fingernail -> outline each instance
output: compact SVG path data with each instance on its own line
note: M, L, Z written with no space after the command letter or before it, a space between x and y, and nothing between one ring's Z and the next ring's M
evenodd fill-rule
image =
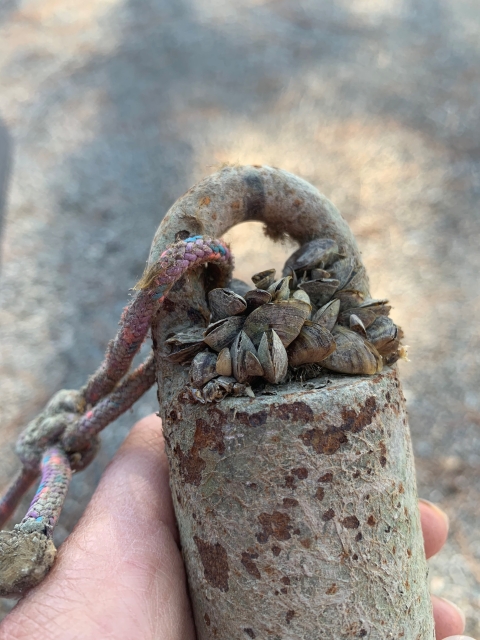
M435 504L427 500L420 498L419 501L425 505L433 511L440 515L445 522L447 526L447 530L449 527L449 518L447 514Z
M444 638L444 640L474 640L473 638L465 636L461 636L455 635L457 636L449 636L448 638Z
M463 623L464 628L465 627L466 621L465 615L463 611L455 604L449 600L448 599L437 596L438 599L442 600L450 606L457 611L461 618ZM465 636L458 636L459 638L463 638Z

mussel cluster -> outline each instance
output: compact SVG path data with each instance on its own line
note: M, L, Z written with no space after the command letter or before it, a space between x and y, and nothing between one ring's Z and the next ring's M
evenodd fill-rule
M400 343L403 333L388 316L391 308L386 301L368 298L368 281L364 267L355 258L345 255L332 239L315 239L300 247L286 262L282 278L276 280L274 268L252 276L255 289L243 282L234 279L229 288L212 289L208 294L211 322L208 327L195 327L176 334L165 341L171 350L167 357L170 361L183 364L191 363L189 375L189 392L201 403L218 401L228 394L254 396L250 383L263 380L275 385L284 382L289 373L296 373L313 364L318 365L317 374L322 368L344 374L373 374L380 371L384 364L392 365L403 353Z

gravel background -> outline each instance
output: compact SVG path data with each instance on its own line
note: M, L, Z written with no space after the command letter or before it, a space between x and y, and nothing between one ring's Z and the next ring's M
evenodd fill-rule
M468 615L467 633L480 636L480 401L479 269L480 115L480 7L475 0L245 0L81 0L2 0L0 4L0 403L2 431L0 483L4 484L17 465L11 449L17 432L59 387L78 387L97 366L134 282L141 275L152 236L164 212L191 184L224 162L267 163L295 172L319 187L343 212L358 237L376 294L391 298L394 319L405 328L412 362L402 365L417 461L419 487L422 496L441 503L452 519L450 541L431 565L432 591L460 603ZM103 451L88 473L76 476L58 534L61 540L80 515L104 467L134 419L156 409L152 393L105 434ZM289 249L269 245L255 225L239 227L232 234L239 270L245 275L280 262Z

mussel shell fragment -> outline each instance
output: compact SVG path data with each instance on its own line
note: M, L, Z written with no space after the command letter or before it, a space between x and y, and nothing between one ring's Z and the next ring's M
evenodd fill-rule
M191 384L196 387L202 386L215 377L219 375L216 370L217 355L207 350L205 350L196 355L192 362L189 373Z
M379 316L371 326L367 330L367 335L368 339L375 347L380 354L384 356L388 356L397 350L399 346L401 336L398 328L391 319L385 316Z
M285 379L288 369L288 358L286 350L276 332L272 329L264 333L261 339L258 349L258 358L263 368L265 378L272 384L277 384L281 382Z
M211 347L214 351L219 352L232 343L235 337L242 328L245 322L245 316L234 316L220 320L212 324L205 330L203 339L206 344Z
M326 279L322 280L313 280L302 283L298 286L307 293L314 304L321 306L325 304L330 300L337 290L339 285L339 281L334 279Z
M216 362L216 371L218 375L227 377L232 376L232 363L230 351L229 347L225 347L218 355Z
M349 328L353 331L357 333L365 338L367 337L365 326L360 317L359 317L354 313L352 313L349 318Z
M290 256L286 262L283 271L284 275L288 275L290 268L297 272L307 271L319 266L323 267L331 262L338 253L338 246L334 240L323 238L317 238L303 245Z
M250 291L245 294L244 298L247 304L247 313L249 313L258 307L271 301L272 297L268 291L260 289L256 289Z
M289 364L294 367L304 364L321 362L335 350L336 346L335 341L331 333L322 325L308 321L306 321L303 326L298 336L287 349Z
M358 291L364 296L368 295L369 289L368 279L365 267L363 265L359 265L347 283L344 288Z
M316 268L311 270L310 275L310 280L331 279L332 277L331 272Z
M275 282L275 278L276 270L271 268L270 270L266 270L258 273L252 276L252 280L255 285L258 289L262 289L266 290Z
M342 312L352 308L355 308L360 306L364 299L364 297L362 293L356 290L343 289L338 291L334 294L335 299L340 300L340 311Z
M344 327L337 325L333 330L333 335L337 346L335 351L322 361L322 366L333 371L346 374L367 374L371 375L382 370L382 359L376 348L358 334Z
M350 328L350 318L352 314L356 315L362 322L365 328L367 328L376 320L377 316L374 311L368 308L356 307L358 308L351 308L341 313L338 318L338 323Z
M354 258L349 256L350 257L341 258L333 263L329 268L330 277L339 280L339 289L343 289L347 284L352 276L356 262Z
M296 289L298 290L294 291L291 297L294 299L297 299L307 303L307 304L311 304L311 301L309 296L305 291L301 289Z
M165 341L165 344L169 345L171 349L171 353L164 355L169 362L184 364L192 360L196 354L205 348L205 344L203 341L203 334L205 329L201 327L192 327L176 334Z
M208 294L208 300L210 309L212 313L212 322L242 313L247 309L247 304L244 298L228 288L217 288L212 290Z
M246 382L249 378L263 375L263 368L257 356L257 352L251 340L245 332L241 331L235 339L230 349L232 361L232 372L237 381L241 383Z
M310 305L300 300L292 299L286 301L282 301L275 303L268 303L254 310L246 319L243 329L250 338L255 346L258 346L264 332L270 329L274 329L278 335L283 345L286 347L297 337L305 320L310 317L311 309Z
M340 300L334 299L326 304L317 311L313 316L312 321L319 324L323 326L331 332L336 323L339 314L340 306Z
M290 296L290 286L291 276L287 276L275 282L268 288L268 292L272 295L272 300L275 301L288 300Z

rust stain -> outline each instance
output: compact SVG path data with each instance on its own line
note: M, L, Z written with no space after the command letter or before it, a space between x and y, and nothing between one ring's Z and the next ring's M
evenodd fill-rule
M211 621L209 616L208 613L205 613L204 616L205 623L208 628L211 624Z
M364 405L360 407L359 411L357 412L353 409L346 407L343 408L342 413L342 417L343 421L342 430L357 433L361 431L372 422L372 420L377 411L377 404L374 396L371 396L366 399Z
M318 479L318 482L325 483L331 483L333 480L333 473L329 472L327 472Z
M236 420L248 427L257 427L261 426L265 424L268 418L268 414L266 410L263 410L257 413L238 412L236 415Z
M338 588L336 584L334 583L327 589L326 594L331 595L332 595L338 592Z
M379 444L381 454L380 459L380 463L382 467L386 467L385 466L387 462L387 456L386 458L387 449L385 444L382 440Z
M261 578L260 572L254 560L258 557L258 553L254 553L242 552L242 557L241 562L242 564L250 575L257 579Z
M193 537L198 550L204 569L205 578L209 584L218 589L225 592L229 590L228 580L229 576L229 570L228 557L226 551L222 545L218 543L212 544L203 540L197 536Z
M334 510L331 508L322 514L322 519L326 522L334 518L335 514Z
M315 495L318 500L321 501L324 499L325 493L324 489L322 487L318 487Z
M283 420L294 421L309 422L314 420L314 414L309 405L301 401L297 401L290 404L283 404L279 406L272 406L271 411L279 418Z
M281 548L275 545L271 547L272 551L272 552L275 557L278 557L281 551Z
M361 532L360 532L356 534L355 540L358 542L362 540L363 538L363 536Z
M337 451L343 443L348 442L347 436L341 432L334 433L325 432L316 427L305 432L299 436L305 445L312 447L317 454L324 454L331 455Z
M289 577L285 576L281 578L281 582L285 585L290 585L291 583L291 581Z
M199 204L201 206L206 206L210 204L211 200L209 196L205 196L200 199Z
M299 479L302 480L307 478L308 476L308 471L309 470L304 467L299 467L301 468L292 469L291 472L294 475Z
M290 475L286 475L285 478L285 487L288 488L292 489L296 489L295 479L294 476Z
M311 546L312 542L310 538L300 539L300 543L304 548L308 549L312 547Z
M291 621L295 615L295 611L293 610L288 610L286 614L286 620L287 624L290 624Z
M376 520L373 515L370 515L367 520L367 524L370 526L375 526L376 524Z
M287 508L292 508L299 505L298 500L291 498L283 498L283 506Z
M357 529L360 525L358 518L354 515L350 516L347 516L347 517L343 519L342 523L345 528L350 529Z
M275 511L271 514L264 512L258 516L258 520L264 529L256 535L258 542L262 543L266 543L271 535L273 537L279 541L284 541L291 538L290 529L292 528L291 524L291 519L289 515L278 511Z
M201 451L207 448L213 451L217 451L221 456L225 451L225 446L223 436L223 431L220 421L214 412L212 412L212 420L208 423L202 419L197 419L193 445L187 455L183 452L179 445L175 446L174 452L179 462L181 475L186 483L198 486L201 484L202 473L205 468L206 464L205 460L200 456Z

